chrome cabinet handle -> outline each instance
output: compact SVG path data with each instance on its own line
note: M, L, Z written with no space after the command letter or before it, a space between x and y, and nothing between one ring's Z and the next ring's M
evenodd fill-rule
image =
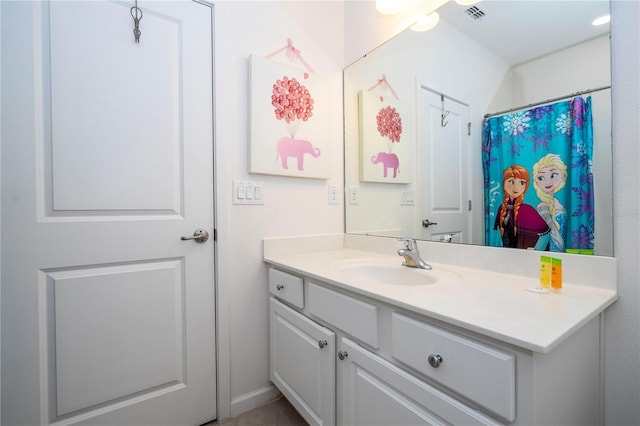
M338 354L339 359L342 360L346 359L348 356L348 352L346 351L339 351Z
M319 348L322 349L329 344L328 343L326 340L319 340L318 343Z
M440 355L436 354L431 354L430 356L429 354L428 361L432 368L438 368L443 361L443 359Z
M198 243L203 243L207 241L209 237L209 235L208 231L202 228L197 228L194 232L193 236L188 237L183 236L179 239L183 240L193 240Z
M277 290L279 291L283 290L285 286L282 284L277 284L276 287Z

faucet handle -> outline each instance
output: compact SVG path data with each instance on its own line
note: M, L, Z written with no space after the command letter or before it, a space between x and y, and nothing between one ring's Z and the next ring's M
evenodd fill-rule
M398 241L405 243L406 247L407 250L414 251L418 251L417 246L416 240L412 238L400 238Z

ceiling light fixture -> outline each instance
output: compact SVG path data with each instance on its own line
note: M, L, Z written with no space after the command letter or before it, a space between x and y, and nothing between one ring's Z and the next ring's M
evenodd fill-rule
M596 18L591 22L593 26L597 26L606 24L610 22L610 16L611 15L607 14Z
M411 27L412 30L417 31L425 31L429 30L433 28L438 24L440 17L438 13L434 11L426 15L422 15L417 18L415 23Z
M481 0L454 0L460 5L465 6L469 6L479 2Z
M383 14L395 14L401 12L408 4L408 0L376 0L376 7L377 11Z

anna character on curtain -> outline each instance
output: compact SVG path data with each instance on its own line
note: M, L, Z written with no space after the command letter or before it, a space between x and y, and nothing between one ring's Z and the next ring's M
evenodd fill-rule
M555 196L557 192L564 188L567 178L567 167L558 154L548 154L543 157L533 166L534 184L537 196L541 201L536 208L538 212L548 225L551 231L550 251L563 252L565 248L564 236L566 232L567 224L567 213L565 208Z
M528 170L519 165L513 165L503 170L503 203L499 206L494 225L494 229L499 229L503 247L520 248L534 248L538 250L547 250L549 243L549 234L550 228L535 208L528 204L524 203L524 197L530 183L530 176Z

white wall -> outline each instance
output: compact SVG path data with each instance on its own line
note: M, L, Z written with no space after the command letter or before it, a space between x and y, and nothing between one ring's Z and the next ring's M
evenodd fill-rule
M605 340L605 404L607 425L640 425L640 208L640 174L638 166L640 162L640 128L639 124L640 108L640 3L634 0L615 0L611 2L612 10L612 88L614 175L614 252L618 262L618 286L620 298L606 313Z
M340 189L343 181L342 140L342 83L344 27L342 2L305 1L301 2L266 1L222 1L215 3L215 117L218 250L217 254L219 349L219 417L224 418L247 410L273 396L274 392L269 382L267 269L262 260L262 237L343 232L343 203L329 206L327 183L337 184ZM332 113L329 127L332 160L329 180L321 180L248 174L248 58L251 53L264 56L286 45L287 38L291 38L295 46L318 74L327 78L329 83L328 92ZM232 183L234 179L260 181L264 183L264 206L232 205ZM276 59L289 63L283 53Z
M601 87L610 85L610 40L607 34L522 64L516 65L511 69L489 107L489 112L500 111L516 106L524 105L593 88Z

